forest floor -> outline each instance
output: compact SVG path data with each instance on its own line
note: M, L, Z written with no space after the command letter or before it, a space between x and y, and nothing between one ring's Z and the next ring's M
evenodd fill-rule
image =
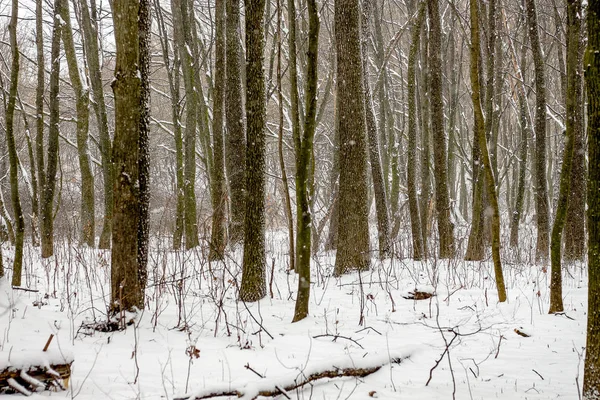
M11 354L43 348L50 334L56 335L50 348L74 356L73 371L67 392L40 392L31 398L124 399L166 399L224 389L251 392L252 388L280 385L313 372L363 365L367 361L384 365L376 372L363 378L351 377L319 380L287 394L292 399L551 399L556 398L577 399L582 382L587 310L587 271L582 265L565 268L563 292L566 314L548 316L549 272L541 266L504 262L509 301L498 304L491 262L438 261L426 263L403 260L374 260L371 271L333 278L333 254L322 253L313 261L310 317L292 325L297 276L287 272L287 239L281 234L268 235L267 297L254 305L237 302L236 282L240 282L239 251L224 263L206 263L202 251L175 252L155 244L150 257L147 307L125 331L102 333L85 328L87 323L106 320L106 308L110 294L110 252L64 246L49 260L38 259L39 249L26 247L24 285L39 292L12 291L6 280L0 282L0 353ZM416 288L436 295L424 300L405 299ZM5 266L11 266L12 248L4 248ZM401 363L389 361L400 356Z

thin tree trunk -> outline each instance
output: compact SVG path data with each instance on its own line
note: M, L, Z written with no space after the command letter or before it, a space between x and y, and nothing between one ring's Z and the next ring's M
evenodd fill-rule
M308 316L309 306L311 273L310 272L311 242L311 227L313 223L310 206L311 174L310 170L313 159L313 144L316 127L317 101L319 20L316 0L307 0L309 19L306 81L306 109L304 119L304 128L300 146L300 153L296 154L298 170L296 172L296 186L298 203L297 207L298 219L302 221L302 231L298 228L297 239L298 261L297 266L298 278L298 289L293 322L300 321Z
M52 36L51 55L51 66L49 96L49 124L47 154L47 164L45 176L45 184L43 190L43 200L41 204L42 212L41 211L42 223L41 228L42 257L47 258L53 255L53 223L54 216L53 212L54 198L59 153L59 101L58 97L59 87L60 59L60 49L61 31L60 14L61 0L55 0L54 9L54 24Z
M536 207L537 227L538 231L537 235L536 256L538 260L544 261L548 260L549 238L549 212L548 193L546 175L546 84L544 68L545 68L544 58L540 43L538 29L536 5L534 0L526 0L526 11L528 24L528 28L533 55L535 75L536 102L535 125L536 148L535 177L535 189Z
M23 257L24 228L24 219L19 195L18 174L18 156L15 142L14 129L14 118L18 86L19 70L19 52L17 40L17 26L19 6L18 0L12 0L12 11L9 27L9 32L12 58L9 94L5 117L6 119L6 139L7 143L10 167L9 172L10 177L12 205L16 223L15 252L13 266L12 286L21 286L21 277Z
M213 210L212 220L211 239L209 258L213 260L223 260L226 243L226 222L225 218L226 192L223 135L225 88L225 69L221 67L225 64L225 28L225 0L215 0L215 22L216 26L215 51L215 70L213 96L213 175L211 195Z
M567 0L567 67L566 110L566 135L561 172L560 187L557 208L551 235L551 272L549 313L551 314L564 311L562 296L562 276L561 255L563 242L562 237L567 211L571 181L571 170L573 155L575 132L583 121L578 119L577 102L581 97L579 93L581 86L578 76L579 42L581 27L581 0Z
M428 0L428 9L430 29L429 50L431 101L431 120L434 143L435 194L439 239L439 258L444 259L452 258L454 254L454 228L450 218L450 201L448 191L447 157L446 146L446 135L444 129L444 114L442 94L441 30L441 22L439 12L439 0Z
M481 152L481 156L484 166L487 188L490 204L493 210L492 221L492 255L494 263L494 269L499 301L502 302L506 301L506 292L503 275L500 257L500 220L498 203L495 184L495 180L489 156L485 131L485 125L480 97L479 68L480 46L479 33L479 16L477 0L470 0L471 43L471 54L470 77L472 90L471 91L474 113L474 135L477 135Z
M38 217L37 225L40 225L42 210L42 200L45 183L44 146L44 102L45 80L45 72L44 67L45 63L44 56L43 27L43 15L42 0L36 0L36 50L37 72L36 99L36 134L35 143L36 167L38 179L38 198L36 202L38 208L34 215Z
M409 209L410 216L413 247L413 258L420 261L424 256L423 236L421 229L423 224L419 210L419 204L417 192L417 127L416 104L416 70L415 66L420 42L420 34L425 17L426 4L424 1L419 8L418 15L412 27L412 35L408 61L408 136L407 173L407 182Z
M104 100L104 90L101 73L99 54L97 17L95 0L91 0L91 14L86 0L79 0L80 7L82 14L81 20L86 52L85 52L92 92L94 110L96 118L100 142L100 149L102 160L102 168L104 195L104 209L103 226L98 245L99 249L107 249L110 247L112 231L113 199L113 167L111 159L112 147L109 131L108 120L105 101Z
M81 175L81 242L91 247L95 247L94 183L94 179L91 167L88 139L89 115L89 92L86 86L82 84L72 32L69 6L69 0L61 0L61 15L63 22L62 39L64 46L70 79L76 99L77 129L77 143L80 173Z
M382 171L379 147L378 132L370 86L368 79L368 43L371 39L369 26L372 12L372 0L362 0L361 37L361 51L363 62L363 81L365 104L365 125L367 133L369 158L370 160L372 181L374 189L378 232L379 256L382 260L390 254L390 238L389 215L383 171Z

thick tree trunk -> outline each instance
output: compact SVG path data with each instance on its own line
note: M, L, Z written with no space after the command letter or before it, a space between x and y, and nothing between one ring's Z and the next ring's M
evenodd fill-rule
M244 231L244 239L243 270L239 296L241 301L252 302L262 299L266 294L265 225L265 174L266 162L265 158L266 144L265 125L266 121L265 90L263 64L264 40L264 27L263 20L265 5L265 0L246 0L246 21L245 25L246 41L246 104L247 126L246 161L246 188L247 192Z
M114 79L112 85L115 97L115 132L113 152L113 158L115 170L114 211L111 262L111 305L113 312L143 307L144 301L145 268L147 231L144 227L147 222L147 177L147 163L148 149L144 148L148 143L148 55L147 50L150 21L149 6L146 0L130 0L112 3L117 57Z
M442 94L441 29L441 22L439 12L439 0L428 0L428 9L430 28L429 50L430 68L431 110L431 120L434 143L435 195L439 241L439 258L448 259L454 256L454 228L450 218L451 214L448 187L446 136L444 129L444 114Z
M351 269L364 270L370 268L367 177L367 155L364 114L365 110L360 34L360 9L358 0L336 0L334 7L335 12L334 21L337 61L337 87L339 118L340 146L339 145L340 159L339 209L338 223L341 228L338 233L337 250L334 273L338 277Z
M23 257L24 228L24 218L19 194L18 173L18 167L19 163L14 134L14 118L18 86L19 70L19 52L17 40L17 26L19 6L18 0L12 0L12 11L9 27L9 33L12 58L10 80L10 85L5 117L6 119L6 139L7 143L10 167L9 171L12 203L15 220L15 250L13 267L12 286L21 286L21 277Z
M548 261L549 237L549 212L548 193L546 175L546 83L544 70L545 66L544 57L540 43L538 29L536 5L534 0L526 0L526 11L528 28L533 55L535 75L536 102L535 125L534 129L536 141L535 182L536 216L538 233L537 233L536 256L537 260Z
M587 12L588 47L584 59L587 89L588 109L588 154L589 168L587 184L588 207L587 212L588 234L588 271L589 275L588 294L588 311L587 334L583 389L583 400L595 400L599 398L600 388L600 247L600 0L589 0Z
M242 85L240 61L243 57L240 48L239 17L239 0L226 0L226 74L227 83L225 89L226 139L225 143L227 175L228 179L230 203L229 238L230 243L235 244L242 243L244 236L245 198L245 153L244 149L246 145Z

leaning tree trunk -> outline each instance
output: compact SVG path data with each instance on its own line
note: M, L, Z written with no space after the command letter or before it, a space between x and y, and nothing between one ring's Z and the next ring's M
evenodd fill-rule
M414 23L412 29L412 35L408 61L408 72L407 76L408 84L408 149L406 170L407 172L407 178L408 200L411 226L413 249L413 258L420 261L424 256L423 236L421 230L423 223L419 209L419 201L417 191L417 127L416 102L416 70L415 65L420 42L420 34L425 16L426 6L424 2L420 6L417 18Z
M371 174L374 190L378 232L379 255L382 259L390 255L390 236L388 204L387 200L385 183L381 163L379 147L379 140L371 91L368 76L368 44L371 36L369 27L372 11L372 0L362 0L361 34L361 51L363 62L363 80L365 104L365 123L368 141L368 149L371 168Z
M18 174L18 165L19 163L14 134L14 118L17 94L19 73L19 52L17 40L17 27L19 4L18 0L12 0L12 13L9 25L9 32L12 57L9 94L5 115L6 121L6 138L8 150L10 167L9 171L11 188L11 196L13 209L16 222L15 227L15 252L13 266L12 286L21 286L21 277L23 257L24 227L24 218L19 195Z
M145 244L141 242L146 236L140 231L147 213L146 194L147 177L140 176L146 174L144 160L147 155L147 149L142 148L147 144L148 56L146 48L148 41L150 18L147 0L129 0L112 3L117 58L115 69L115 78L112 84L115 97L115 131L113 153L115 172L114 209L111 261L111 304L113 312L144 307L144 260Z
M45 183L43 189L43 198L41 204L41 215L42 220L41 229L42 258L46 258L53 255L53 241L54 237L53 230L53 208L59 152L59 101L58 97L59 87L60 59L60 49L61 31L60 14L61 0L55 0L54 11L54 23L52 36L51 53L51 69L49 87L49 122L47 156L47 163L45 175Z
M81 27L83 31L86 52L85 53L91 86L93 102L92 103L95 113L99 136L102 165L102 169L104 196L104 209L103 226L98 245L99 249L107 249L110 247L112 231L113 199L113 167L111 159L112 146L109 131L108 120L104 95L104 88L102 79L99 55L97 14L95 0L91 0L91 13L86 0L79 0L80 7L82 15L81 19L82 23Z
M216 26L215 51L215 73L213 95L213 178L211 182L211 197L213 210L210 249L209 256L210 260L222 260L224 256L226 241L225 211L226 199L225 171L223 141L223 133L225 89L225 71L222 67L225 63L225 4L225 0L215 0L215 22Z
M61 0L61 15L63 22L63 26L62 37L71 84L73 88L76 99L76 109L77 119L76 128L77 132L76 136L80 171L81 177L81 242L91 247L95 247L95 226L94 203L94 179L91 166L88 142L89 112L89 92L86 85L83 85L76 54L71 25L70 13L68 0Z
M589 168L587 184L587 190L588 208L587 212L588 234L588 271L589 275L588 294L588 314L586 352L584 370L583 399L597 399L600 392L600 314L597 310L600 310L600 0L589 0L587 13L588 47L584 59L588 104L588 156Z
M571 170L573 155L575 132L583 121L578 120L577 103L580 98L579 92L581 88L578 76L579 40L581 29L581 0L567 0L567 68L566 109L566 140L564 149L558 201L554 223L551 234L551 268L550 301L549 313L564 312L562 296L562 268L561 263L562 243L562 235L567 213L571 180Z
M245 187L247 192L244 231L244 239L243 270L239 296L242 301L251 302L261 300L266 294L265 224L265 174L266 162L265 158L266 144L266 108L263 63L264 41L264 27L263 20L265 5L265 0L246 0L246 21L245 25L246 39L246 104L247 126L246 159L246 183Z
M501 263L500 254L500 220L498 202L493 171L489 155L485 130L485 125L480 97L479 66L480 49L479 14L477 0L470 0L471 42L471 62L470 66L471 94L474 112L474 135L477 135L479 144L481 151L481 156L484 166L488 197L493 211L492 220L492 255L494 263L494 269L499 301L502 302L506 301L506 292Z
M226 133L225 148L226 156L225 160L230 199L229 242L233 244L238 244L242 242L244 237L245 197L245 149L246 145L241 70L240 61L242 57L240 47L239 18L239 0L226 0L226 82L225 92L226 99L225 103Z
M448 186L446 139L444 128L444 115L442 93L441 30L441 22L439 12L439 0L428 0L428 9L430 28L429 50L431 101L431 122L434 141L435 194L439 239L439 258L444 259L452 258L454 254L454 242L453 225L450 218L451 213Z
M334 275L339 276L352 269L367 270L370 264L368 215L367 164L367 156L364 113L365 109L360 36L360 9L358 0L336 0L334 7L335 12L334 21L337 61L337 84L340 142L339 150L340 156L339 209L338 222L339 226L337 244L337 252L334 270Z
M318 69L318 53L319 19L316 0L307 0L309 19L306 83L306 110L304 118L305 125L300 143L300 153L296 155L297 159L296 182L298 219L302 221L303 231L298 230L296 247L298 251L297 265L296 269L299 275L298 291L293 322L300 321L308 316L311 277L310 268L311 246L311 226L313 222L310 206L309 192L311 184L311 178L310 168L313 162L313 142L316 128Z
M544 70L545 66L544 56L541 48L538 29L536 5L534 0L526 0L526 9L528 28L533 55L535 75L536 105L535 122L536 151L535 168L535 194L536 204L537 232L536 259L544 261L548 260L549 238L549 213L548 194L546 174L546 83Z

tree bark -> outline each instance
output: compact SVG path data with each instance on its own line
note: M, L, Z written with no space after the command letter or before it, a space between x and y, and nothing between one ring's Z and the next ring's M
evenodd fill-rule
M600 250L600 0L588 0L587 19L588 45L584 60L586 82L587 86L588 112L587 128L588 136L588 156L589 168L587 186L588 207L587 212L588 234L588 313L586 351L584 370L583 399L590 400L598 399L600 391Z
M546 84L544 68L544 57L540 43L538 29L536 5L534 0L526 0L526 11L528 28L533 55L535 76L536 103L535 122L536 153L535 166L535 192L537 225L538 233L537 233L536 256L537 260L548 261L549 237L549 212L548 193L546 175Z
M242 271L242 279L239 296L241 301L252 302L262 299L266 294L265 225L265 164L266 138L265 132L266 114L264 73L263 68L264 36L264 26L263 21L265 6L265 0L246 0L246 21L245 25L246 39L246 104L247 126L246 161L246 186L247 191L244 230L244 249Z
M226 0L226 73L227 84L225 88L226 139L225 143L227 176L228 178L230 201L229 242L233 244L242 243L244 236L245 202L245 154L243 150L246 144L242 85L240 61L243 57L240 48L239 17L239 0Z
M417 193L417 126L416 103L416 70L415 66L420 42L420 34L425 17L426 5L423 1L419 9L418 15L412 27L411 44L409 52L407 81L408 79L408 149L406 171L407 169L407 186L413 248L413 258L420 261L424 256L423 236L421 230L423 224L419 210L419 201Z
M98 245L99 249L107 249L110 247L112 232L113 198L113 167L111 159L112 145L109 132L108 119L104 97L104 88L102 80L99 55L100 51L98 43L98 30L95 0L91 0L91 14L86 0L79 0L80 7L82 15L81 19L84 38L85 52L92 92L93 102L100 142L100 151L102 159L102 168L104 195L104 209L103 226Z
M10 166L9 171L11 190L11 197L15 221L15 252L13 266L12 286L21 286L21 277L23 258L24 226L24 218L19 194L18 175L18 156L15 142L14 129L14 118L18 86L19 72L19 52L17 40L17 26L19 6L18 0L12 0L12 5L11 16L9 24L9 35L12 58L10 78L10 84L9 93L5 116L6 120L6 137Z
M215 35L215 71L213 95L213 176L211 183L211 198L213 207L211 237L209 260L224 260L226 241L226 222L225 218L226 194L223 136L225 88L225 69L221 67L225 64L225 28L225 0L215 0Z
M367 173L367 156L364 113L365 109L360 34L360 9L358 0L336 0L334 7L334 24L337 59L337 87L339 119L340 144L339 148L340 158L339 207L338 223L343 229L338 230L337 252L334 270L334 275L339 276L352 269L365 270L370 266L368 212Z
M431 120L434 142L435 194L439 238L439 258L444 259L452 258L454 254L454 228L450 218L451 213L448 186L446 139L446 135L444 131L444 113L442 95L441 29L441 22L439 12L439 0L428 0L428 9L430 28L429 50L430 68L431 108Z
M474 135L477 135L481 152L481 156L484 166L488 197L493 211L492 220L492 255L494 263L494 269L499 301L502 302L506 301L506 292L503 275L500 257L500 220L497 196L493 171L489 155L485 130L485 123L481 106L479 72L480 43L479 20L479 13L477 0L470 0L471 42L471 62L470 69L471 91L474 113Z
M81 242L91 247L95 247L94 182L90 159L90 153L88 143L89 113L89 92L86 86L83 85L76 54L71 25L70 13L68 0L61 0L61 16L64 23L62 30L62 37L70 79L76 99L76 111L77 119L76 128L77 132L76 136L81 180Z

